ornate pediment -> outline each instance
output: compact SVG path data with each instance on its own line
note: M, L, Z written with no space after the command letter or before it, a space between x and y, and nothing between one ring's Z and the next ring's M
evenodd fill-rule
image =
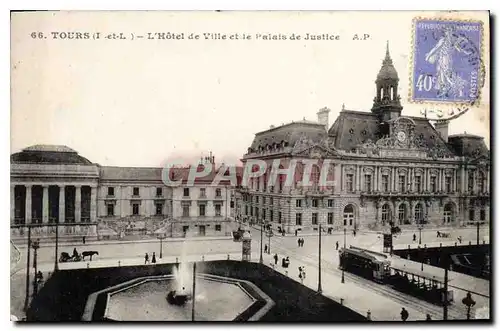
M338 155L337 152L326 147L321 144L313 144L309 146L305 146L301 149L295 148L294 149L292 153L294 156L298 156L307 158L318 159L324 159L333 157Z

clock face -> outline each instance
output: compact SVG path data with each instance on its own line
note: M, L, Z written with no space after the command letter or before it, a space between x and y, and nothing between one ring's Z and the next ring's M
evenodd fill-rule
M400 142L404 142L406 139L406 134L402 131L401 131L397 133L397 138Z

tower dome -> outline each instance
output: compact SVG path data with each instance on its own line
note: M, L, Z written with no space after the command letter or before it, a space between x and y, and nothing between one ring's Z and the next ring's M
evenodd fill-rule
M384 80L399 80L397 72L393 64L389 51L389 43L387 42L386 54L381 68L377 76L377 81Z

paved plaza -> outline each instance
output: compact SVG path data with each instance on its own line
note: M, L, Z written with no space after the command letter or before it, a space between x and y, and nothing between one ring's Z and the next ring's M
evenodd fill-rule
M342 248L344 239L344 233L334 233L330 235L322 235L322 290L324 295L349 307L366 316L368 313L373 320L400 320L399 312L403 306L409 311L409 320L423 320L428 313L435 319L442 319L442 309L398 292L382 285L365 280L345 272L345 283L341 284L341 272L338 268L338 252L335 248L337 241ZM60 269L93 268L144 264L144 254L155 252L157 257L157 263L170 263L182 260L187 261L215 260L228 259L237 260L241 259L241 244L230 239L210 238L211 240L163 241L163 259L159 258L160 242L152 240L144 242L112 242L79 244L65 243L59 247L59 254L63 251L71 253L75 247L80 253L85 250L99 250L99 256L94 256L93 261L88 261L59 263ZM271 254L263 254L264 263L299 282L298 267L304 265L306 272L304 285L316 290L318 289L318 268L319 256L317 234L305 234L268 237L263 235L263 245L270 245ZM489 306L489 282L450 271L450 287L454 290L455 302L449 309L449 319L465 318L465 307L460 303L465 294L464 289L473 291L477 309ZM26 267L26 245L17 247L13 246L11 256L11 313L17 316L23 316L22 307L24 302ZM468 228L446 230L451 233L450 238L436 238L435 230L422 231L422 244L429 246L454 245L457 236L463 236L462 245L476 240L476 229ZM358 232L356 236L351 233L346 233L347 246L352 245L378 251L382 250L381 234L374 232ZM55 253L53 244L43 244L38 251L38 268L47 277L54 268L54 257ZM260 255L260 230L252 227L252 260L258 263ZM413 242L413 231L407 230L397 237L394 244L406 247L418 245L418 230L417 243ZM403 265L420 270L421 264L394 256L390 259L394 267ZM286 270L280 266L281 257L290 257L290 267ZM444 272L440 268L424 265L426 272L438 274ZM481 229L480 237L488 237L488 229ZM274 267L273 254L278 254L279 258L278 265ZM298 247L297 238L304 238L304 247Z

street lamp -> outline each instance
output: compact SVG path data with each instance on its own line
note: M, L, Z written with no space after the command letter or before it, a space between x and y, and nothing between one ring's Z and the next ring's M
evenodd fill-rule
M40 248L39 239L38 239L34 241L33 240L32 247L34 251L34 262L33 260L34 274L35 276L33 282L33 296L35 296L37 294L38 290L38 278L37 259L37 250ZM28 249L30 249L29 246Z
M30 256L31 248L30 250L31 244L31 227L28 223L27 225L28 231L27 252L27 258L26 279L25 298L24 307L24 311L28 310L29 301L30 275Z
M54 271L58 271L59 270L58 261L59 257L58 256L58 238L59 240L58 231L59 233L58 227L59 223L59 219L56 218L55 222L56 234L55 251L55 260Z
M341 283L345 283L344 268L345 270L345 259L344 257L344 262L342 268L342 272ZM344 250L343 254L345 254L346 244L346 229L344 226Z
M479 232L480 224L478 220L476 224L477 240L477 244L478 246L480 242L479 238L479 234L480 230Z
M159 258L162 259L162 253L163 247L162 242L166 237L167 236L163 233L161 233L158 237L158 238L160 241L160 253Z
M466 296L466 297L463 298L462 302L467 308L467 320L470 320L470 317L471 307L475 305L476 302L472 299L471 294L469 291Z
M260 237L260 257L259 261L262 265L263 261L263 224L261 220Z
M322 293L321 274L321 223L319 226L319 247L318 245L319 253L318 270L319 274L318 279L318 293Z
M419 220L418 231L419 229L419 245L423 244L422 243L422 237L421 235L423 226L421 222L421 220Z
M273 235L272 230L269 226L268 232L267 230L266 235L268 238L268 254L271 254L271 250L270 252L271 246L271 238Z

